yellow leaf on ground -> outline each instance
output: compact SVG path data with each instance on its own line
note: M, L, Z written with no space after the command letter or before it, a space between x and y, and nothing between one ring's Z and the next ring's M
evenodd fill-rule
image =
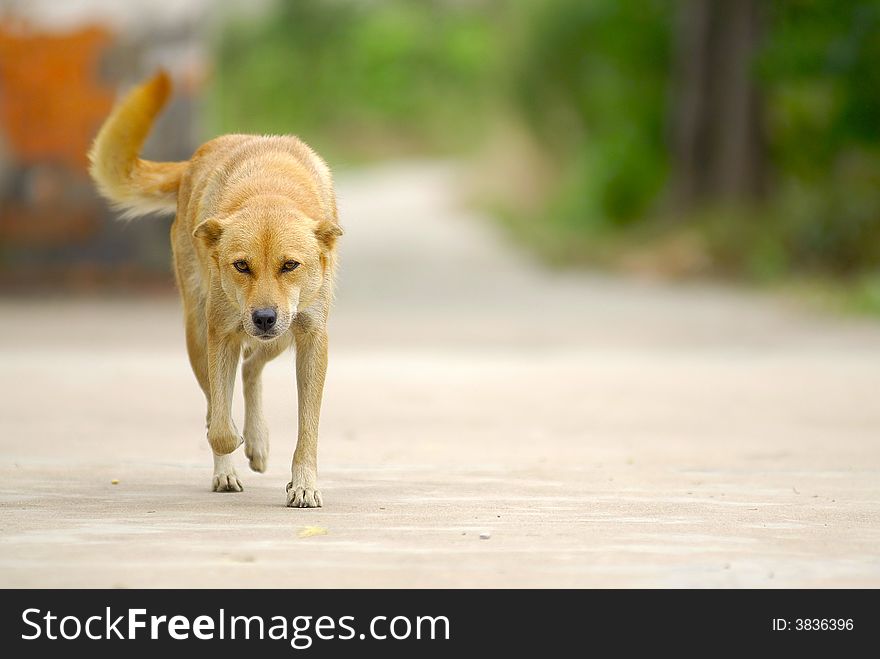
M315 536L329 534L326 528L318 526L306 526L298 533L298 537L305 538Z

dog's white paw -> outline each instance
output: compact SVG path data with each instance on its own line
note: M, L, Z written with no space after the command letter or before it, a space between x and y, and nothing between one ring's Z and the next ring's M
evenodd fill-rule
M214 454L214 470L212 484L212 490L216 492L239 492L243 491L243 486L236 473L233 463L231 455L218 455Z
M298 486L294 486L293 481L287 484L287 506L298 508L313 508L322 507L322 499L319 490L312 488Z
M226 473L215 473L213 477L212 488L214 492L240 492L244 490L241 482L236 474L233 469L233 471Z

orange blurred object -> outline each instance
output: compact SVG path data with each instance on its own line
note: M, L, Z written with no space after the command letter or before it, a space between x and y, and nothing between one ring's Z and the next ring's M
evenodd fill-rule
M40 33L8 24L0 24L0 127L17 161L24 165L53 161L86 174L86 154L95 131L112 107L115 92L99 82L98 75L100 57L112 40L110 33L99 27L91 26L73 32L56 34Z

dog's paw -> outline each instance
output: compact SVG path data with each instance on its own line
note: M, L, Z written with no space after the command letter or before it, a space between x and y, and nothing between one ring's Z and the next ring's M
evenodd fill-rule
M261 473L265 472L268 460L269 447L267 433L258 429L246 429L244 437L245 443L245 454L249 461L249 465L252 470Z
M253 471L261 473L265 472L268 459L268 452L263 445L258 445L256 446L246 446L245 453L249 461L249 466Z
M322 499L319 490L300 486L295 487L292 481L287 486L287 506L297 508L315 508L322 507Z
M212 489L215 492L243 492L243 486L234 470L231 470L213 474Z

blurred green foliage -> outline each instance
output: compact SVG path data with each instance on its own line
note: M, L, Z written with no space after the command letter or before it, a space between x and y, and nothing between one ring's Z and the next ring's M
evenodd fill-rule
M229 25L217 39L217 71L210 110L217 131L297 132L336 162L400 154L479 152L499 124L515 117L540 154L533 167L545 169L539 204L520 202L514 181L495 208L523 231L550 256L586 261L636 242L641 246L685 234L705 252L703 272L768 279L802 273L862 277L878 270L880 239L880 0L768 0L760 4L764 35L751 67L763 101L769 195L759 202L708 204L681 214L668 198L674 163L670 153L670 118L676 104L674 61L679 13L689 6L675 0L409 0L306 0L279 3L273 12L254 23ZM510 158L529 160L529 154L513 152Z
M526 5L514 17L517 46L508 62L512 97L543 145L565 164L555 190L552 214L576 230L604 225L621 226L641 220L662 189L669 169L664 133L668 100L670 33L673 14L668 0L623 0L591 2L580 0L547 0Z
M482 3L477 11L464 3L400 0L361 2L346 0L299 0L278 3L275 10L257 22L229 24L217 40L217 65L210 110L216 131L299 133L321 151L347 159L415 152L451 152L474 140L479 128L477 118L486 116L486 106L491 97L483 87L500 51L491 23L491 3Z
M758 76L767 97L768 132L772 160L779 178L767 219L777 234L785 269L827 270L844 275L878 267L880 252L880 4L875 0L844 2L773 2L768 37L763 51L758 55Z

